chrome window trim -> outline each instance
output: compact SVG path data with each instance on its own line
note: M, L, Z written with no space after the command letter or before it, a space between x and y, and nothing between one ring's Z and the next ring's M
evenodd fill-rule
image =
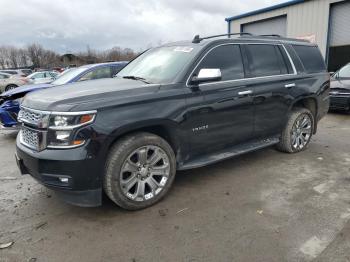
M217 45L209 49L200 60L191 72L191 73L187 79L186 83L186 87L190 87L194 86L189 84L191 77L200 64L203 60L208 54L210 52L214 49L221 46L230 45L265 45L282 46L287 55L288 58L292 66L293 72L294 73L276 75L266 76L252 77L248 77L237 79L221 81L215 81L208 83L199 84L198 86L202 86L216 84L232 82L248 80L261 79L275 77L288 76L297 75L296 67L295 66L293 60L292 60L290 55L284 45L285 44L279 43L258 43L252 42L244 43L246 42L242 43L226 43Z
M289 60L292 66L294 74L293 72L293 74L296 75L297 75L297 71L293 61L291 57L284 44L281 44L285 52L286 53Z

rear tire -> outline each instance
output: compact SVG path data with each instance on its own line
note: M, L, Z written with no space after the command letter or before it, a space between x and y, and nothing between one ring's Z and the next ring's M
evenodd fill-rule
M104 181L104 189L109 198L119 206L128 210L139 210L150 206L161 200L169 190L174 180L176 171L176 162L175 155L171 147L165 140L160 137L150 133L141 132L125 136L114 144L109 153L106 163Z
M306 149L310 141L313 134L314 128L314 117L312 113L308 109L304 108L297 108L290 112L287 123L281 135L280 141L277 145L277 150L288 153L296 153L302 151Z
M7 91L17 88L18 86L14 84L11 84L5 87L5 91Z

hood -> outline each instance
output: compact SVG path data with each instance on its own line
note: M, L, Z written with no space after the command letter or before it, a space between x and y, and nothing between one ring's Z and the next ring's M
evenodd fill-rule
M342 78L344 79L332 79L330 85L332 90L333 89L345 89L350 90L350 79L346 79Z
M22 105L33 109L48 111L79 111L94 110L112 105L123 104L134 101L138 99L144 99L147 94L153 94L159 90L160 84L146 84L140 81L118 78L113 78L111 79L104 79L73 83L68 85L57 86L52 88L30 93L24 98Z
M33 84L29 85L24 85L8 91L1 94L1 97L4 98L8 98L14 96L16 96L16 98L20 98L20 97L25 95L26 93L41 89L42 89L54 86L51 84Z

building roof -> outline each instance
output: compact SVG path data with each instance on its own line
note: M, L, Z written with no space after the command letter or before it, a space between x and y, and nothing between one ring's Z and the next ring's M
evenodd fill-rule
M225 21L229 22L230 21L235 20L246 17L254 15L259 14L270 11L294 5L308 1L306 0L290 0L290 1L278 4L268 7L260 9L242 14L239 15L226 18L225 17Z

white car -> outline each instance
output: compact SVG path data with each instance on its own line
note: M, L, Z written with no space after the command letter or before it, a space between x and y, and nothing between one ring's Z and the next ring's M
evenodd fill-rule
M28 76L27 77L30 81L31 84L38 84L49 83L55 80L59 75L60 74L52 71L39 71L41 72L36 72L31 74Z

